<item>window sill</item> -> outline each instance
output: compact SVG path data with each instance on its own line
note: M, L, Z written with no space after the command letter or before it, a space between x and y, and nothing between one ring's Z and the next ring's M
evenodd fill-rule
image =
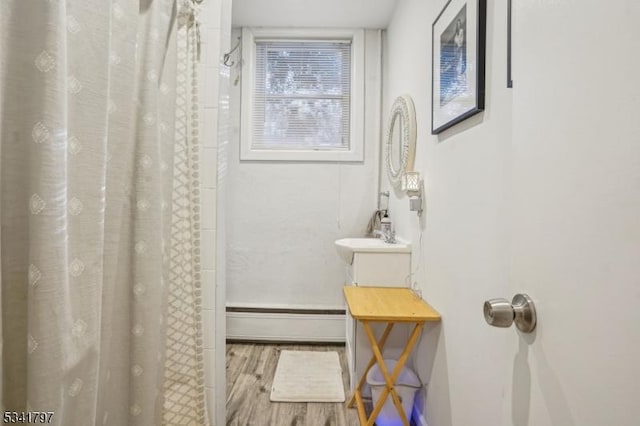
M332 151L310 150L306 151L298 150L266 150L242 149L240 155L240 161L310 161L321 162L364 162L364 154L362 150L342 151Z

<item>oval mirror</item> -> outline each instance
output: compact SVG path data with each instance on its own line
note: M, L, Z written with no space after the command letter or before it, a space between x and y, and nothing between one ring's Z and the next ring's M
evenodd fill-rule
M402 176L405 172L413 170L414 162L416 135L416 129L415 110L411 97L407 95L397 97L392 107L388 122L388 128L385 143L385 161L387 173L389 180L394 187L399 188L401 183Z
M390 126L391 130L389 145L389 149L390 161L393 170L400 170L402 167L402 133L404 125L402 117L400 114L397 114L392 117L392 122Z

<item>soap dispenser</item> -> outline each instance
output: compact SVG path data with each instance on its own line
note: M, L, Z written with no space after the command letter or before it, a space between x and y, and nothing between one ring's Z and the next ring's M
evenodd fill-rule
M386 211L381 221L381 234L382 234L381 238L385 240L388 240L392 234L392 223Z

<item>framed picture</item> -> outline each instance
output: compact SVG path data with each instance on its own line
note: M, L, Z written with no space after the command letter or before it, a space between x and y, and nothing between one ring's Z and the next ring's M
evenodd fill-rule
M484 110L485 80L485 54L486 0L449 0L433 24L432 33L432 134L438 134L460 122Z

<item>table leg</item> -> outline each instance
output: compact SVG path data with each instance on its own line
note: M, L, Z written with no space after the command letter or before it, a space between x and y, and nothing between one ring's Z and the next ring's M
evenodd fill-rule
M395 368L392 374L394 380L396 379L406 362L414 346L417 342L423 329L424 323L419 321L415 326L398 360Z
M404 425L409 426L409 423L406 417L400 400L394 385L396 380L405 364L412 349L419 337L423 327L424 322L417 322L406 345L391 375L389 373L384 362L381 351L377 344L375 337L371 328L367 321L362 321L374 354L386 383L386 387L382 391L378 401L375 406L367 422L368 425L372 425L374 420L377 416L382 408L388 396L391 395L393 402Z
M375 358L379 366L386 383L386 387L382 391L380 396L366 424L371 425L381 410L389 394L391 394L393 402L399 414L404 425L408 426L408 423L397 394L393 384L396 377L390 378L381 351L376 342L372 329L367 321L362 321L370 343Z
M348 403L347 407L352 407L356 401L356 393L360 391L366 381L366 376L369 371L376 362L375 354L373 355L370 360L362 375L356 388ZM388 323L380 339L377 343L381 351L382 350L393 328L394 323Z

